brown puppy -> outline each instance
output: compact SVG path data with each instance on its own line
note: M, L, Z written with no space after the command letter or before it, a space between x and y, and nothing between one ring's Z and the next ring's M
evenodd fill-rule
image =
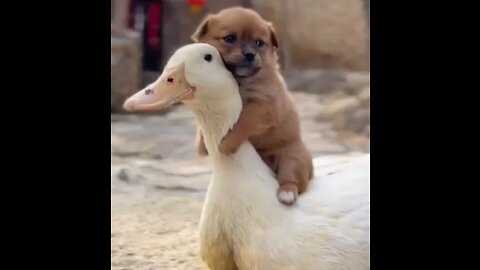
M245 8L235 7L225 9L214 15L208 15L200 25L191 38L196 42L208 43L218 49L227 67L235 77L240 87L240 92L243 102L243 109L239 121L234 127L224 138L219 149L222 153L229 154L234 153L244 141L248 139L265 161L277 175L280 185L277 195L281 202L288 205L294 203L298 195L306 190L307 185L313 174L312 157L301 139L299 117L292 98L278 70L277 59L278 42L272 24L265 21L255 11ZM203 142L201 131L197 131L197 148L200 155L208 154Z

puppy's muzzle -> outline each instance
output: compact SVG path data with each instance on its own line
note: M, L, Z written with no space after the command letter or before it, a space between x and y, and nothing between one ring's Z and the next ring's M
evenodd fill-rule
M226 66L229 71L235 76L239 78L249 77L254 75L260 70L261 66L261 62L258 58L255 53L249 52L244 54L236 61L226 61Z

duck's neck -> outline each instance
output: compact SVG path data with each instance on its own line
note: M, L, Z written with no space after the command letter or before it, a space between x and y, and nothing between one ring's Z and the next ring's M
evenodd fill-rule
M213 100L209 100L209 104L203 103L196 106L191 106L195 113L203 134L204 142L213 166L213 175L210 185L204 210L208 213L201 216L210 216L220 215L219 219L253 219L258 226L269 228L272 224L276 224L285 218L284 208L280 206L276 194L278 183L269 167L264 163L250 142L244 142L235 154L223 155L218 151L218 147L224 137L237 121L243 108L239 95L237 99L233 98L229 100L222 99L218 104ZM218 205L228 203L227 212L219 211ZM250 223L246 222L239 225L248 227ZM239 203L243 207L236 207Z
M218 177L214 177L214 180L222 179L222 182L229 181L234 181L232 177L228 177L222 173L232 174L236 174L249 180L242 180L243 183L252 182L256 185L263 183L267 185L263 191L268 193L275 194L275 190L278 186L277 182L274 178L273 174L269 167L264 163L251 143L247 141L243 143L236 153L229 155L225 155L219 152L219 145L224 137L237 122L242 110L242 102L240 96L236 97L217 99L211 99L190 105L196 116L202 131L203 139L208 152L208 156L212 162L214 172L218 175L223 175ZM275 198L271 200L277 202Z
M242 105L240 97L237 98L233 97L232 98L217 100L211 100L208 102L203 102L200 104L193 104L191 107L194 111L203 134L205 145L211 158L216 159L219 155L218 147L223 138L236 123L240 115L242 109Z

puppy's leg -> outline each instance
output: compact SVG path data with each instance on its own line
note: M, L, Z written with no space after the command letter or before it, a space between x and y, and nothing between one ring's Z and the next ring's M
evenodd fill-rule
M313 174L314 170L312 156L305 145L302 141L298 141L298 143L293 145L296 150L291 152L295 153L298 162L295 168L295 175L297 176L299 187L299 195L305 192L311 179L313 178Z
M278 173L279 189L277 193L278 199L283 203L287 205L294 204L299 194L305 192L309 182L313 176L313 163L312 158L306 147L301 141L283 149L280 153Z
M219 151L224 154L231 154L236 152L242 143L252 136L263 134L269 130L274 124L272 115L274 111L272 108L271 102L251 102L244 106L238 122L226 135L219 146Z
M204 156L208 156L208 150L207 150L204 142L203 135L201 132L200 128L197 128L196 138L195 140L196 150L198 155L203 157Z

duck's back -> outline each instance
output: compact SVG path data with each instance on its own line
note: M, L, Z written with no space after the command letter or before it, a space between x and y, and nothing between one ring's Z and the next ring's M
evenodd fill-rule
M335 160L335 158L318 158L314 160L315 168L315 177L312 181L307 192L299 197L298 206L303 212L309 215L322 216L331 227L336 229L341 234L357 242L361 251L369 257L370 243L370 155L366 155L359 157L354 157L328 164L329 161Z
M340 159L333 157L321 158L313 161L317 166L317 176L313 179L308 191L299 197L296 205L289 207L280 206L286 211L281 214L285 217L265 230L249 230L247 245L240 249L242 254L239 260L239 269L283 270L299 269L308 270L370 270L369 180L370 172L369 155L350 158L344 162Z
M369 205L370 201L370 154L358 157L354 157L343 160L340 159L336 162L329 164L326 162L337 159L329 157L314 159L315 169L315 176L312 180L306 193L299 197L299 207L305 211L321 211L322 215L326 214L333 217L344 217L345 215Z

